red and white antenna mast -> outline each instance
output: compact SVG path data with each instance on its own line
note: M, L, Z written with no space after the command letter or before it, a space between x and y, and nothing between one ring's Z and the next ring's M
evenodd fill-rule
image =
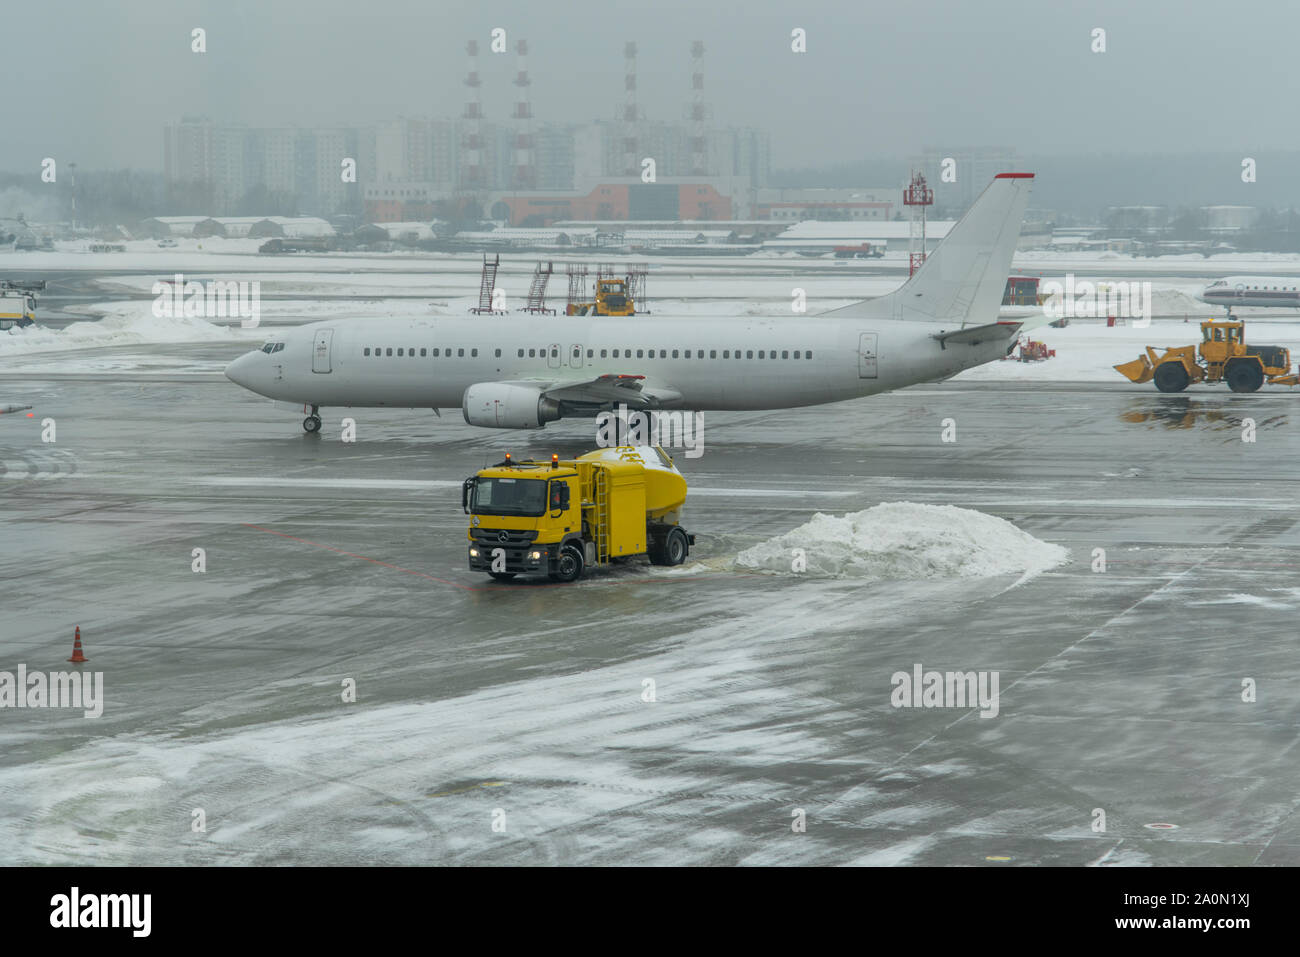
M527 40L519 40L516 47L517 76L513 82L519 89L513 115L515 123L514 168L511 185L517 189L531 189L537 187L532 122L533 118L529 88L531 84L527 67Z
M704 100L704 76L703 67L704 45L702 41L696 40L691 43L691 85L692 97L689 116L691 124L690 143L691 162L690 171L692 176L705 176L708 172L706 121L708 117L708 107Z
M469 190L483 189L486 180L483 163L482 122L483 116L478 44L473 39L467 43L468 67L465 83L469 90L462 118L466 124L462 146L460 178L462 188Z
M638 137L640 114L637 89L637 44L633 41L627 41L624 48L625 70L625 94L621 112L622 156L622 174L631 178L641 174Z
M934 194L932 189L928 188L924 176L919 172L913 174L910 184L905 188L903 202L909 209L911 223L909 253L909 277L919 269L926 259L926 208L934 204Z

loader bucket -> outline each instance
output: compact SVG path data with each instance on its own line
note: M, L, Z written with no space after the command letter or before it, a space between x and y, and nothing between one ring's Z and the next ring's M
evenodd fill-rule
M1115 369L1135 383L1144 383L1150 381L1154 375L1154 367L1148 357L1144 355L1137 359L1127 363L1115 365Z

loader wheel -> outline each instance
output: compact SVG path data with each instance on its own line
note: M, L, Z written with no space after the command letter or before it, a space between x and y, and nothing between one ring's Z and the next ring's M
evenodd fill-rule
M1157 366L1154 376L1155 386L1159 391L1169 393L1182 391L1189 385L1189 376L1181 363L1170 361Z
M1262 385L1264 379L1262 370L1257 362L1238 361L1231 364L1228 369L1225 377L1231 391L1238 393L1248 393L1257 391Z
M585 562L582 551L574 545L567 545L561 551L556 561L556 570L548 575L553 581L562 582L572 582L578 580L583 574Z

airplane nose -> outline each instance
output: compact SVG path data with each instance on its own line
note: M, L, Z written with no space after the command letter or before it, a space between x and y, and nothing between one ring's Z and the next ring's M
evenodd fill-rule
M253 390L254 386L255 374L259 352L249 352L233 360L226 368L224 373L228 379L244 388Z

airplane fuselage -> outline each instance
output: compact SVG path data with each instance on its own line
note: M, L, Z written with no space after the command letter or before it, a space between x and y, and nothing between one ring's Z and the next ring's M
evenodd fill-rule
M1205 287L1198 298L1207 303L1224 306L1300 308L1300 279L1293 277L1233 276L1215 282Z
M268 397L297 404L356 407L460 408L466 388L480 382L585 380L603 375L638 375L670 396L661 406L706 410L753 410L816 405L864 396L926 381L940 380L1004 354L1009 344L1005 337L977 344L940 344L932 334L957 328L958 324L820 318L547 318L479 317L472 318L333 320L297 327L270 341L265 348L237 359L226 373L237 383Z
M319 432L321 407L461 408L466 423L489 428L537 428L551 421L614 409L763 410L827 404L941 379L1006 355L1024 322L997 319L1030 188L1032 173L999 173L938 247L897 290L887 295L852 303L817 316L735 317L480 316L460 318L354 318L322 321L293 329L230 364L226 376L253 392L311 409L302 428Z

